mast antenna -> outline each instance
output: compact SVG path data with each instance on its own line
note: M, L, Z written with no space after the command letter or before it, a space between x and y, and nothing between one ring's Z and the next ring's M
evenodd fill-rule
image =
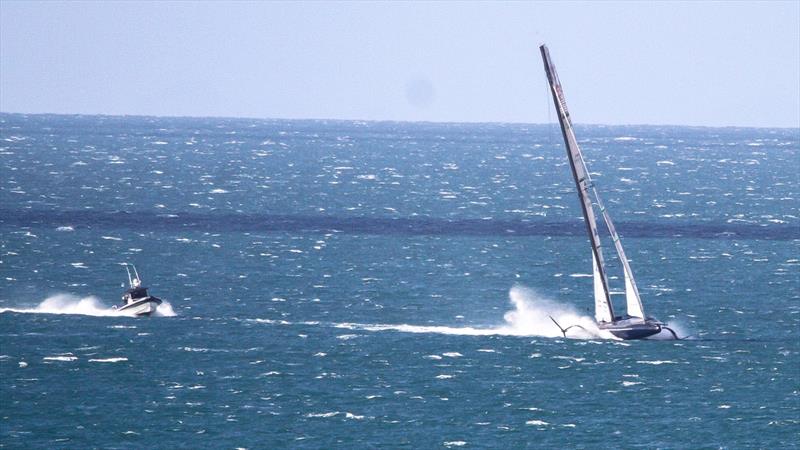
M133 284L133 281L131 277L131 273L130 272L128 263L125 263L125 266L129 281L129 284L132 288Z

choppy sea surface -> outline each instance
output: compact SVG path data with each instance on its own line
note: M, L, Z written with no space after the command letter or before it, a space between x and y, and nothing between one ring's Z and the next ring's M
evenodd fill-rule
M590 249L557 125L451 124L32 115L0 114L0 446L10 448L378 448L796 448L800 439L800 135L799 129L577 126L577 133L595 182L619 229L648 313L673 325L684 340L618 341L579 331L565 339L547 316L593 328ZM151 292L165 300L156 317L136 318L116 315L127 263L135 263Z

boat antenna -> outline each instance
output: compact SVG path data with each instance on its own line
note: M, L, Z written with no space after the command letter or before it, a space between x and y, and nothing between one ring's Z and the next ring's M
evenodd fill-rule
M129 284L132 288L133 284L133 280L132 280L130 271L128 265L129 267L128 263L125 263L126 272L127 272L129 280Z
M137 285L141 284L141 280L136 269L135 265L132 266L136 277Z

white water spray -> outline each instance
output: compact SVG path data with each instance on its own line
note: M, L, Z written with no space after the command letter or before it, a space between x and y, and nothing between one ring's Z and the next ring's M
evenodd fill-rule
M158 306L156 310L152 315L154 317L173 317L177 315L170 303L162 299L162 303Z
M584 329L576 327L570 330L567 337L576 338L613 338L609 333L601 332L592 318L579 312L572 305L565 305L541 296L532 289L518 285L510 288L509 295L514 310L505 313L506 328L510 328L517 335L532 335L548 337L563 337L561 330L553 321L553 319L563 327L578 325Z
M339 328L370 331L396 331L412 333L433 333L453 335L470 335L475 336L498 335L523 336L563 337L562 332L550 318L551 317L563 326L579 325L586 330L575 327L570 330L567 337L580 339L613 338L609 333L599 330L592 318L576 311L573 307L561 304L537 294L533 289L521 286L513 286L509 292L509 299L514 308L504 314L505 323L499 326L491 328L435 326L423 326L404 324L365 324L343 323L334 325Z
M0 308L0 313L8 312L25 313L68 314L96 316L129 316L128 314L119 311L102 303L100 299L94 296L81 297L69 294L57 294L47 298L34 308ZM177 315L171 306L168 302L164 301L158 308L154 315L158 317L171 317Z

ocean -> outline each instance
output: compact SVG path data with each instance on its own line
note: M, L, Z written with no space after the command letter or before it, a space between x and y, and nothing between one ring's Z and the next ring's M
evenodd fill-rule
M0 114L0 446L7 448L723 448L798 448L800 431L800 129L701 128L670 126L576 126L576 132L597 187L617 226L641 291L645 312L673 326L683 339L614 340L592 333L592 287L590 250L558 125L419 123ZM127 282L124 263L134 263L151 293L165 300L154 317L123 317L114 310ZM590 328L563 336L549 318ZM612 288L622 283L618 265L610 264Z

